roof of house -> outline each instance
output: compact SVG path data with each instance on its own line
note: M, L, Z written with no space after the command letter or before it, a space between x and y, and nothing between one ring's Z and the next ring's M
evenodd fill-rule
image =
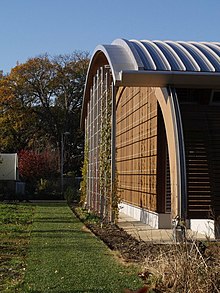
M93 81L93 77L99 67L107 64L110 65L114 84L117 86L156 86L163 87L168 85L172 86L191 87L199 87L220 88L220 42L206 42L164 41L134 40L116 39L109 45L98 45L93 53L88 71L84 96L84 105L86 104L90 94L90 88Z
M92 59L94 58L97 53L102 52L104 53L113 71L114 80L120 79L120 71L127 70L161 71L200 72L220 72L220 43L214 42L188 42L180 41L176 42L172 41L157 41L141 40L143 41L133 40L117 39L110 45L100 45L96 47Z
M129 41L121 40L117 40L112 43L118 44L118 42L121 46L125 47L123 43L127 43L126 44L137 58L139 58L139 61L144 70L178 71L215 72L215 71L220 72L220 43L194 42L185 42L181 41L177 42L171 41L154 41L144 40L140 41L134 40Z

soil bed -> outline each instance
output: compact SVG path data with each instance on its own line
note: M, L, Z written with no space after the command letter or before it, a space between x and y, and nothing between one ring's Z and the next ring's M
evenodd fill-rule
M82 221L83 221L87 228L88 228L109 247L111 250L118 251L126 263L127 262L132 262L139 263L143 262L146 257L152 257L156 254L163 249L165 253L165 251L169 250L170 245L147 243L143 241L140 241L133 237L124 230L115 224L102 224L102 228L99 222L92 223L82 218L78 211L75 207L71 207L75 215Z
M152 244L147 243L143 241L139 241L130 235L125 231L121 228L114 224L105 224L101 229L100 225L94 224L88 224L88 228L105 243L106 243L111 250L119 251L124 260L128 262L143 262L146 256L152 255L158 252L158 245ZM168 249L168 245L165 247L164 245L164 249Z
M137 240L121 228L114 224L105 224L101 226L98 218L84 210L72 207L72 209L76 216L100 239L112 250L116 251L123 262L131 263L135 263L140 267L139 277L143 280L147 287L151 288L150 292L160 293L169 292L173 293L176 292L214 292L219 293L220 283L220 273L219 269L220 259L220 247L219 242L200 242L192 241L188 243L184 243L179 245L169 244L156 244ZM187 278L187 286L190 286L190 290L185 290Z
M101 228L100 222L91 222L82 217L78 211L75 207L71 207L76 216L98 237L108 246L111 250L118 251L124 260L124 261L129 262L142 263L146 258L155 258L159 254L168 252L174 246L171 244L157 244L141 241L139 241L117 225L115 224L103 224ZM212 245L205 244L204 242L197 242L196 244L201 254L210 262L215 259L219 259L220 251L220 245L212 243Z

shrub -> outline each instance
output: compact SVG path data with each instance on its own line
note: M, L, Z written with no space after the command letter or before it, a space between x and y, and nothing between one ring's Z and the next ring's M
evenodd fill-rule
M78 190L77 190L74 188L70 186L69 185L64 193L64 198L68 201L66 202L70 203L74 201L78 201L77 202L79 201L79 196L80 198L79 194Z

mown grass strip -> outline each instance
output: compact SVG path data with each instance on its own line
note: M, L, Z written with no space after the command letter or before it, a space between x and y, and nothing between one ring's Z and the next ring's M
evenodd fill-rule
M17 292L17 288L23 279L26 268L25 261L28 245L30 237L30 225L32 221L33 211L33 206L25 204L20 204L14 203L10 204L6 203L0 203L0 292Z
M133 288L141 286L141 282L137 276L136 268L123 265L115 259L112 252L98 239L92 234L85 227L74 215L66 204L38 204L36 208L28 257L28 265L22 292L43 293L49 292L70 293L78 292L113 293L121 293L123 288Z

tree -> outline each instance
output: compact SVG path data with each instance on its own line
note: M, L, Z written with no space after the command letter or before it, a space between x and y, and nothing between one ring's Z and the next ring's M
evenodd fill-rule
M26 63L18 65L12 69L11 73L0 80L0 110L2 114L0 122L0 147L1 151L18 151L22 149L34 149L43 150L49 143L52 148L57 149L60 153L61 147L61 137L63 133L68 132L71 134L68 138L68 145L65 145L66 155L68 159L67 171L73 169L77 172L82 160L83 140L83 136L80 130L80 116L84 86L89 60L88 52L76 52L70 55L63 55L52 57L45 55L29 59Z
M75 54L70 56L67 55L63 56L58 56L53 59L56 69L57 74L56 85L56 95L57 97L55 107L59 107L62 117L63 124L61 127L61 134L65 132L70 132L71 134L68 138L68 144L65 146L67 159L66 170L71 170L71 166L76 166L75 171L79 173L83 158L83 148L84 136L80 129L80 124L81 110L83 95L84 87L89 60L88 57L88 53L75 52Z
M36 123L36 118L33 112L30 108L24 107L21 100L17 99L14 92L10 77L6 76L0 80L0 113L1 111L0 120L0 152L16 152L23 148L27 146L32 137L32 135L36 130L34 126Z
M34 151L24 150L23 150L18 154L19 160L19 174L24 181L33 182L34 182L42 178L47 179L51 178L56 171L56 167L52 158L49 152L45 151L41 153L38 153Z

